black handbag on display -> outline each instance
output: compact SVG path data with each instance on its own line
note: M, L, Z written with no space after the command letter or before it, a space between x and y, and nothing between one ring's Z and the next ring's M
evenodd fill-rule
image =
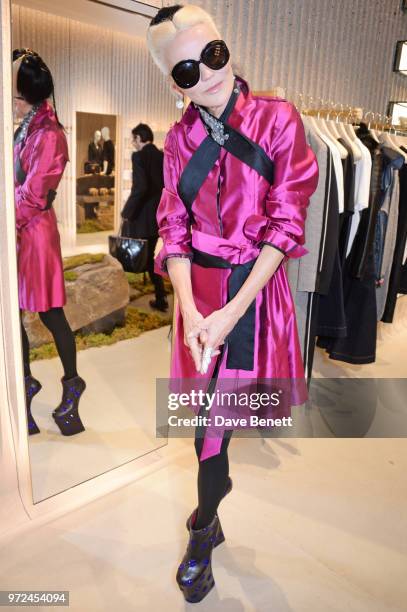
M125 272L140 273L146 271L147 267L148 253L147 240L145 239L127 237L123 235L123 230L124 222L122 221L119 233L119 235L109 235L109 253L121 263Z
M101 167L99 163L95 162L86 161L84 164L84 173L87 174L96 174L100 172L101 171Z

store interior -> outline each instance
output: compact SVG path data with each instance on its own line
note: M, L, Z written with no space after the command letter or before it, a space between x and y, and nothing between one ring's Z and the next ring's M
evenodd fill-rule
M78 370L88 383L81 405L87 428L79 436L63 437L49 415L59 397L62 367L38 318L26 312L25 319L33 351L32 373L44 386L31 407L41 434L27 436L20 346L7 352L7 344L19 334L17 312L9 329L6 317L12 306L2 308L5 358L0 368L5 387L0 413L5 481L2 489L4 527L0 532L0 589L69 590L71 610L186 610L173 576L185 542L185 519L196 504L196 458L191 437L159 437L156 430L156 380L169 377L175 300L170 285L166 285L170 310L163 316L148 307L152 291L145 274L129 278L109 253L109 237L120 233L121 211L131 190L131 129L139 122L150 124L160 149L171 125L182 117L167 84L149 57L144 37L149 21L163 2L70 0L69 4L42 0L2 1L3 37L9 29L12 48L31 47L44 56L54 75L56 108L66 130L70 159L54 202L69 285L67 315L83 345L78 352ZM392 283L396 258L407 277L406 234L395 212L387 215L394 235L386 253L377 295L386 288L366 333L374 334L374 356L359 359L359 353L341 359L338 345L321 342L313 304L331 248L328 219L334 207L326 195L323 215L309 217L310 228L320 222L314 278L309 277L311 264L290 263L289 276L297 310L301 347L313 405L296 407L293 430L270 437L236 437L230 447L230 464L236 490L219 507L228 541L213 557L218 587L200 604L202 610L301 612L305 611L401 612L407 598L404 576L407 548L401 534L406 531L405 491L407 419L404 398L407 376L407 287ZM395 148L407 160L407 14L398 0L335 3L309 0L309 12L302 2L202 0L196 3L212 13L236 55L236 65L255 93L284 97L297 105L308 131L338 132L342 148L363 122L382 145ZM407 189L399 181L388 197L389 211L407 209ZM7 217L7 258L12 258L11 216ZM2 302L7 281L15 290L10 303L16 305L16 285L2 274ZM369 188L357 214L369 207ZM337 161L345 173L344 154ZM379 43L374 31L381 26ZM110 150L104 163L103 148Z

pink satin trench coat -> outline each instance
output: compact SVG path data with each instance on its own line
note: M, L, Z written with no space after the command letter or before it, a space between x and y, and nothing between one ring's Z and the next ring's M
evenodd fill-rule
M53 307L63 307L66 302L62 257L56 215L53 207L45 211L48 191L57 189L69 158L66 138L64 132L58 125L53 109L47 102L43 102L37 113L30 123L25 140L14 146L14 159L20 158L21 166L26 175L24 183L20 185L15 175L15 200L17 239L19 304L21 309L36 312L46 311Z
M288 257L298 258L308 252L305 248L304 224L309 199L318 184L318 167L315 155L306 142L302 120L294 105L280 98L252 95L246 82L238 77L241 91L227 123L261 146L274 163L274 182L272 186L253 169L222 148L219 158L203 184L192 206L195 222L191 228L185 206L178 194L177 187L182 171L207 134L197 108L191 102L181 120L171 127L164 145L164 188L157 212L157 219L164 246L155 259L155 271L166 276L166 258L174 256L192 257L191 246L208 253L222 257L233 263L244 263L258 256L264 242L285 253L284 260L256 298L256 317L253 371L226 369L227 351L223 356L218 373L218 379L260 378L300 380L303 384L298 386L292 405L302 404L308 398L293 301L284 264ZM194 299L198 310L205 317L227 303L227 281L230 269L207 268L191 263L191 276ZM206 374L197 373L189 349L185 346L182 317L178 306L175 315L176 330L171 359L170 379L204 378L209 382L217 361L213 358ZM210 436L206 433L200 461L220 452L221 435ZM217 190L220 173L220 199L217 207Z

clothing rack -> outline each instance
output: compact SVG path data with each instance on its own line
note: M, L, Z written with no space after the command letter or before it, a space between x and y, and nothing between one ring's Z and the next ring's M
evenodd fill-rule
M367 124L369 129L371 124L374 129L384 132L387 132L407 136L407 129L391 123L391 117L385 116L387 120L385 122L375 121L375 114L370 110L361 117L360 116L360 109L356 108L351 108L347 110L338 110L334 108L320 107L322 108L310 108L302 109L301 112L304 115L310 115L319 118L323 118L335 120L337 122L341 120L347 123L350 123L355 126L359 126L363 122ZM368 120L369 115L373 115L373 121Z
M363 112L363 108L346 105L321 98L320 97L315 100L317 104L320 103L320 107L314 107L314 100L313 96L305 95L301 92L293 90L292 95L286 95L286 89L277 86L268 90L257 90L253 92L256 95L277 96L292 100L302 115L311 115L320 118L332 119L337 121L341 118L344 122L349 123L355 126L359 126L361 121L367 123L369 130L371 123L373 128L381 131L392 132L396 135L407 136L407 129L391 123L391 118L392 117L371 111ZM368 121L368 116L372 116L374 121ZM379 120L374 120L377 116Z

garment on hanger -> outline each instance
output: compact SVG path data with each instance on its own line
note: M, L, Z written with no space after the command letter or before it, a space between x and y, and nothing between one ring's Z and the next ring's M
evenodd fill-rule
M319 284L323 281L324 274L330 276L332 268L328 270L331 260L331 246L330 235L326 235L330 227L328 219L331 177L334 172L331 150L315 131L305 115L303 121L306 139L308 144L316 155L320 172L319 176L318 187L311 197L305 224L305 230L308 253L296 260L290 259L288 263L287 271L290 277L291 288L296 291L318 291Z
M391 269L389 276L389 283L384 311L381 320L390 324L393 320L397 299L397 294L406 292L402 290L403 257L407 241L407 164L404 164L399 171L399 195L398 218L396 240L393 259ZM407 148L404 148L405 152L407 152Z
M330 338L335 337L341 337L346 335L346 322L345 315L342 272L339 249L339 224L340 216L338 206L338 190L336 176L335 172L331 172L330 180L329 199L328 233L329 249L329 265L326 261L326 268L330 272L320 276L318 280L317 290L319 294L316 333L319 337L316 345L325 348L330 344Z
M331 151L336 179L338 194L338 208L340 214L344 211L344 186L343 169L341 156L335 142L331 136L328 137L324 132L319 131L318 134L323 141L324 141Z
M335 157L330 146L330 163L328 167L328 173L329 179L327 195L327 211L325 239L323 247L320 251L321 262L320 267L320 273L317 279L316 290L319 295L318 302L318 312L314 315L316 320L315 325L315 333L319 336L334 337L346 335L346 325L344 309L344 302L342 276L339 248L340 224L341 215L344 211L344 167L341 160L341 169L338 180L337 168L334 163ZM343 198L342 209L339 208L339 192ZM317 346L325 346L325 341L319 338Z
M372 160L369 150L358 137L354 140L361 152L361 159L355 163L355 178L354 213L351 222L346 253L346 257L348 256L351 250L360 220L360 214L362 210L368 208L369 204L370 182L371 178Z
M290 260L287 265L288 277L294 299L301 348L307 380L311 378L315 346L325 349L331 359L357 364L374 363L376 355L377 323L379 319L392 321L397 295L401 292L407 293L407 167L403 156L378 134L378 139L363 122L357 130L353 144L361 152L357 159L348 140L341 136L335 141L347 153L342 158L332 136L320 131L315 118L305 115L303 119L307 141L317 158L320 171L319 185L310 200L305 229L307 255L300 260Z
M369 363L374 362L376 353L377 321L376 292L374 256L374 238L378 211L382 200L382 192L381 185L383 169L383 154L380 146L366 128L358 129L358 136L370 151L372 158L372 167L369 202L369 208L362 211L360 222L349 257L345 259L343 270L343 288L346 332L342 337L338 336L330 339L318 338L319 345L325 346L329 354L330 358L356 364Z
M305 234L308 253L298 260L290 259L287 263L287 274L294 300L296 312L297 326L304 366L305 375L308 380L311 376L315 344L316 328L316 319L319 295L316 291L324 276L332 273L330 248L332 243L329 234L330 227L329 216L331 177L334 171L331 151L314 129L306 115L303 120L307 142L316 156L319 169L319 176L318 187L311 197L305 224Z
M344 212L340 215L339 242L339 251L341 266L343 267L346 255L348 242L350 234L351 221L354 213L355 199L355 163L352 149L349 145L343 138L339 138L339 141L348 153L348 157L342 160L344 173Z
M372 161L372 166L369 196L369 204L368 208L362 211L356 239L350 255L351 259L351 270L354 277L359 278L363 276L366 264L368 254L372 247L374 242L376 223L382 200L382 179L384 160L383 153L380 144L373 137L370 133L365 124L361 123L361 125L357 131L358 136L366 147L369 149Z
M384 311L389 282L389 278L395 249L399 209L399 198L400 194L399 183L399 169L404 165L404 157L400 155L397 151L387 146L382 146L384 165L382 180L383 201L379 212L376 226L375 247L376 289L377 315L380 321Z

